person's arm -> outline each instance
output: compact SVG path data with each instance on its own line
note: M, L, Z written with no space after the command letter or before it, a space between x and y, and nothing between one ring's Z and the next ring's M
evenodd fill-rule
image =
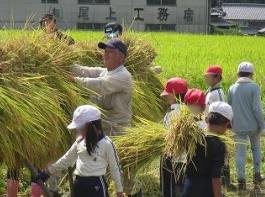
M220 197L222 193L221 192L221 180L222 168L224 165L225 156L226 152L225 144L220 141L213 141L212 149L213 153L212 164L212 183L214 195L214 197Z
M122 196L123 190L122 180L121 176L122 174L120 166L118 157L114 144L109 140L107 141L109 142L108 145L106 147L107 159L110 172L112 179L114 180L117 194L117 196Z
M130 82L132 77L119 75L114 75L116 76L106 76L95 78L85 78L75 77L74 80L79 83L83 85L87 88L101 95L108 95L114 93L128 90L128 91L132 89L132 85Z
M231 91L229 87L228 94L228 104L231 105L232 105L231 92Z
M72 69L72 72L78 77L83 77L96 78L100 76L100 74L106 69L99 67L92 67L82 66L75 64Z
M57 173L60 172L68 167L73 165L76 162L77 158L77 147L78 141L76 141L64 156L60 158L57 162L53 164L48 168L48 172L51 174Z
M265 129L264 120L262 105L260 90L258 86L257 87L256 85L253 93L252 108L256 119L259 126L260 131L264 130Z
M212 182L213 188L214 197L221 197L222 194L221 189L221 178L212 178Z

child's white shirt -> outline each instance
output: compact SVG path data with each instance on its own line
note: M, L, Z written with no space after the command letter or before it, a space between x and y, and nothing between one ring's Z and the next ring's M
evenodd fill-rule
M58 172L60 172L65 169L73 165L76 161L76 169L73 173L81 177L95 177L104 176L107 172L107 168L108 166L112 177L115 182L117 192L122 192L123 190L121 178L121 171L120 167L117 153L113 143L106 135L98 143L94 151L90 157L87 151L85 139L78 138L66 154L55 163L49 167L49 172L52 174Z

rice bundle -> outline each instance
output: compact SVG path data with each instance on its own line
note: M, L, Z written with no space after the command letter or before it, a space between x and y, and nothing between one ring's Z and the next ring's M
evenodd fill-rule
M131 128L127 128L127 134L122 136L112 137L118 152L120 160L121 166L128 167L133 170L138 170L147 165L151 163L158 158L163 154L163 150L165 146L165 134L168 130L161 124L157 123L143 119L139 118L140 122L136 126Z
M97 50L97 43L79 43L73 46L68 46L64 43L46 37L42 32L36 31L33 32L21 31L21 35L10 36L8 41L4 40L0 40L0 126L0 161L4 161L10 168L16 168L22 166L24 158L31 160L35 166L40 168L48 163L57 159L69 148L75 136L70 133L66 128L76 107L82 104L89 104L89 90L85 89L74 83L69 82L67 78L73 64L76 63L94 66L102 65L102 51ZM163 116L164 107L160 104L163 103L159 97L159 93L163 87L161 81L156 74L151 71L147 65L153 55L153 49L148 43L144 42L143 47L152 49L144 51L144 48L134 47L134 44L138 46L137 39L130 39L129 36L125 42L129 42L129 55L126 66L132 74L134 79L133 110L135 116L144 117L151 120L156 120ZM150 108L150 110L141 110L144 108ZM138 122L137 118L133 119Z
M24 158L30 159L36 167L41 167L57 158L66 151L72 139L72 135L65 127L69 121L75 108L82 103L89 102L84 100L81 93L82 88L68 82L67 75L69 66L75 61L78 56L76 52L63 43L47 40L40 32L33 32L35 33L22 35L7 42L2 41L0 44L0 67L1 71L0 90L0 157L10 168L15 168L20 167L23 163Z

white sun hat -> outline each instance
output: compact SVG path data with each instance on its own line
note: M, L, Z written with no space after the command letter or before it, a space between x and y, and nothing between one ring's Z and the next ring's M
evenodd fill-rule
M238 68L238 72L241 72L254 73L254 67L252 63L248 62L243 62L239 64Z
M232 122L233 118L233 112L232 107L228 104L224 102L214 102L214 103L210 105L209 110L209 112L217 113L220 114Z
M101 117L101 113L96 107L89 105L84 105L80 106L74 111L73 118L72 122L66 127L69 129L77 129L83 126L87 123L97 120L99 120Z

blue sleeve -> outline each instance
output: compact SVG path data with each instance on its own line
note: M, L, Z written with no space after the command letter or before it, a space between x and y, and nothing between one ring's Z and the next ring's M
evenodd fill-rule
M262 130L265 128L264 123L263 109L262 104L260 90L258 86L259 85L255 85L255 88L253 88L253 95L252 106L255 117L255 119L256 119L259 126L259 129Z
M231 91L229 87L228 94L228 104L231 105L232 103L231 95Z

